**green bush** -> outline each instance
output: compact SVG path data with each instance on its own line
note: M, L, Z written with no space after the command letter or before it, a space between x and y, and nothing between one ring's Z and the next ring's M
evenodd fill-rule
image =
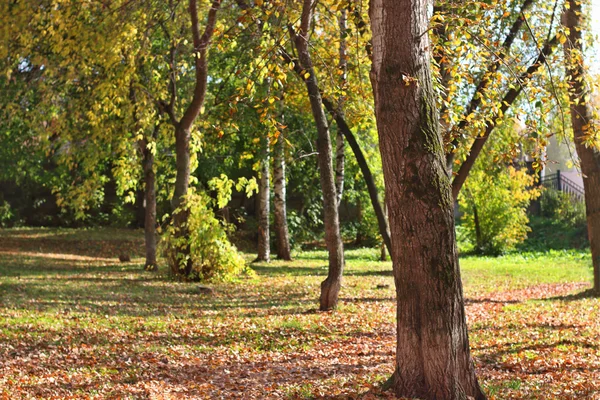
M0 205L0 227L6 227L10 225L13 220L15 216L11 207L9 203L5 201L3 201Z
M565 223L569 226L576 227L586 224L586 218L585 203L566 193L551 189L545 189L542 194L540 201L541 215L545 217L558 220Z
M177 235L176 227L171 223L167 228L161 240L161 252L165 257L172 271L182 270L190 258L193 266L191 279L202 281L231 281L241 274L250 272L244 260L238 252L236 247L230 242L227 236L228 227L216 218L211 208L211 199L205 194L191 191L185 198L184 205L184 210L190 213L186 227L187 235ZM189 245L190 253L189 258L182 258L179 249L184 248Z
M528 224L527 209L531 200L539 196L539 190L531 188L534 178L525 171L510 167L500 170L487 170L481 169L473 170L459 198L460 209L464 214L462 219L466 237L473 244L476 252L484 254L497 255L513 249L526 238L529 230Z

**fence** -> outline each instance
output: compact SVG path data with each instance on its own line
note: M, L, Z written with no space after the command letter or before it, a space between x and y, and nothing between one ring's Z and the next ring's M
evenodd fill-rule
M562 175L560 169L554 174L547 175L542 178L541 183L544 187L567 193L575 199L580 201L584 201L584 189L579 185L568 178Z

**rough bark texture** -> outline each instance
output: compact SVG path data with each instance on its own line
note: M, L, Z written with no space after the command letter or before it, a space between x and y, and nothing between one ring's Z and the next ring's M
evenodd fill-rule
M157 271L156 246L156 197L154 163L154 155L147 147L147 143L144 139L140 144L140 148L142 152L143 156L144 184L144 196L145 204L144 211L145 249L146 256L145 265L145 269L149 271Z
M282 260L291 261L291 256L287 218L286 193L285 152L285 142L283 134L281 132L274 147L274 224L276 233L277 247L277 257Z
M427 6L428 0L372 0L370 10L373 39L373 59L371 75L386 188L386 194L392 237L392 256L397 297L397 338L396 367L390 383L397 396L404 397L437 400L466 400L468 395L478 400L486 398L479 386L470 354L454 228L453 205L446 168L430 72Z
M258 208L257 212L258 220L258 253L256 261L270 261L270 234L269 225L270 203L270 174L269 139L265 136L263 139L263 153L261 163L259 180L258 203Z
M594 270L594 290L596 294L600 294L600 151L593 147L589 147L584 144L585 139L590 133L592 114L590 107L586 100L589 90L586 86L585 73L583 64L582 19L582 11L581 2L576 0L569 0L565 3L571 6L563 12L563 25L569 29L568 39L564 45L567 74L570 78L568 82L569 86L570 109L574 140L577 153L579 157L585 193L585 199L588 231Z
M474 141L465 160L461 165L452 182L452 194L455 201L460 191L470 172L477 158L484 146L489 136L496 127L496 122L501 115L505 115L508 110L517 98L523 89L529 82L532 75L545 63L546 59L553 51L558 42L558 38L555 36L545 45L534 62L528 68L519 78L519 85L512 88L508 91L502 100L499 110L487 123L486 128L482 136L477 137Z
M340 233L339 218L336 196L332 156L332 148L328 124L323 108L322 100L316 76L314 72L308 44L313 4L313 0L303 0L303 7L300 32L294 35L294 41L299 55L301 66L310 75L305 81L318 134L317 142L318 160L320 172L320 179L324 202L324 213L325 239L329 255L329 265L327 279L321 283L320 310L331 310L337 305L344 265L343 245Z

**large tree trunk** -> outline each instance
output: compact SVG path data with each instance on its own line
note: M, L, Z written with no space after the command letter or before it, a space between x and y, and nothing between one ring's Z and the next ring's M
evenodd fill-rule
M303 69L308 72L309 76L305 81L318 134L317 142L318 160L320 172L320 179L324 202L324 213L325 239L329 255L329 265L327 279L321 283L320 310L329 310L336 307L340 290L344 264L343 244L340 233L339 218L336 196L332 157L332 148L328 124L323 108L322 101L308 46L309 35L312 18L313 0L303 0L303 7L300 32L294 38L295 43Z
M286 195L285 153L285 142L283 133L280 133L274 148L274 224L276 233L277 245L277 257L282 260L291 261L291 256L287 218Z
M270 175L269 138L265 135L262 141L263 142L262 157L260 169L258 199L258 208L257 212L258 222L258 253L256 261L270 261L270 233L269 226L270 204Z
M566 4L570 6L563 11L563 25L568 28L568 39L565 43L564 47L569 88L570 108L573 133L576 150L579 157L585 193L585 200L588 230L594 271L594 292L600 295L600 152L596 147L585 145L585 140L591 133L592 111L588 102L590 93L586 85L583 61L585 56L583 51L582 24L582 10L581 1L575 0L568 0Z
M461 281L454 230L453 206L442 143L430 72L427 6L428 0L372 0L370 13L373 36L373 59L371 75L386 188L386 194L392 237L392 255L397 297L397 337L396 367L390 383L397 396L432 400L463 400L470 396L478 400L486 398L479 386L470 354Z
M157 271L156 246L156 194L155 183L154 160L154 155L147 147L147 143L144 139L140 145L143 156L144 184L144 211L145 249L146 256L145 265L145 269L149 271Z

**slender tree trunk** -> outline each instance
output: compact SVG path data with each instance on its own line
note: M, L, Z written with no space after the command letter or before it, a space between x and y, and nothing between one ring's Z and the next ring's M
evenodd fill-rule
M386 201L388 206L392 239L392 256L397 297L397 344L395 372L389 382L397 396L430 400L465 400L469 395L477 400L486 399L478 384L470 354L459 266L454 229L453 206L430 72L427 0L372 0L370 10L373 39L373 59L371 76L386 188Z
M269 138L265 135L262 141L263 146L259 180L258 203L258 208L257 212L258 220L258 253L256 261L262 261L266 262L270 261L270 233L269 226L270 204L270 166L269 143Z
M287 218L286 195L285 154L285 140L282 132L279 136L274 146L274 220L277 242L277 257L282 260L291 261L291 256Z
M345 156L344 152L345 146L343 134L338 130L336 137L336 151L335 178L336 198L336 202L339 208L342 199L344 186L345 166Z
M344 136L339 128L336 135L336 190L338 209L340 205L343 193L345 170L345 149ZM347 13L346 9L342 9L338 18L338 24L340 33L339 56L339 68L342 73L341 78L341 85L343 91L345 89L347 77L347 48L346 44L347 26ZM345 95L342 95L338 102L338 109L337 111L343 118L344 114Z
M178 125L175 132L176 142L176 177L174 193L172 203L174 223L176 230L175 234L177 238L186 238L185 243L178 249L177 260L177 265L172 266L172 271L175 275L190 276L193 268L193 264L190 256L190 246L187 240L189 233L188 229L186 225L189 217L189 210L185 209L184 198L189 188L190 172L190 131Z
M144 208L145 250L146 254L145 269L149 271L157 271L156 246L156 197L155 182L154 161L154 155L147 147L147 143L144 139L140 145L143 156L144 184Z
M381 245L381 251L380 260L383 261L387 261L387 257L386 244L385 240L384 240ZM387 220L388 215L387 208L385 205L384 211L386 220Z
M372 205L376 216L380 233L391 255L391 244L388 221L383 208L375 181L365 157L354 135L345 120L344 116L338 114L329 100L324 98L323 103L328 111L334 118L339 129L343 134L354 154L366 184L370 199Z
M328 112L335 120L338 128L344 136L354 154L362 174L364 178L372 205L377 218L379 230L385 242L389 252L391 252L391 243L387 218L385 217L375 181L365 157L358 143L344 117L338 113L333 103L328 99L323 96L322 102ZM297 74L306 82L304 75L304 71L300 64L295 60L286 52L283 49L280 53L287 63L292 63Z
M568 39L564 45L567 75L570 79L568 79L571 117L575 147L579 157L585 193L585 199L587 222L594 272L594 292L600 296L600 151L596 148L585 144L586 137L592 134L592 111L588 101L591 91L586 87L585 72L583 62L585 56L583 51L582 24L583 15L581 1L577 0L567 0L566 5L570 6L563 11L563 25L568 28Z
M178 122L175 105L177 98L175 72L173 70L170 84L171 98L169 103L160 102L160 106L169 115L171 122L175 128L176 166L176 179L172 205L174 212L173 220L177 238L185 238L184 244L177 248L177 265L172 266L172 273L188 278L192 275L193 263L190 254L191 248L187 239L189 235L187 225L189 211L185 209L184 198L188 191L191 171L190 166L190 133L195 120L199 114L205 100L208 74L208 50L215 28L218 10L220 9L221 0L213 0L207 14L206 25L203 33L200 32L197 0L188 0L188 10L191 21L191 30L194 49L195 77L194 89L192 99ZM173 51L171 68L175 69Z
M313 0L303 0L303 8L301 20L301 31L294 38L295 43L303 69L307 71L309 76L305 81L318 134L317 146L321 185L324 202L324 213L325 239L329 255L329 265L327 279L321 283L320 310L329 310L336 307L341 286L344 263L343 245L340 233L339 218L336 196L332 157L332 148L328 124L323 108L322 100L316 76L313 67L308 44L313 4Z

